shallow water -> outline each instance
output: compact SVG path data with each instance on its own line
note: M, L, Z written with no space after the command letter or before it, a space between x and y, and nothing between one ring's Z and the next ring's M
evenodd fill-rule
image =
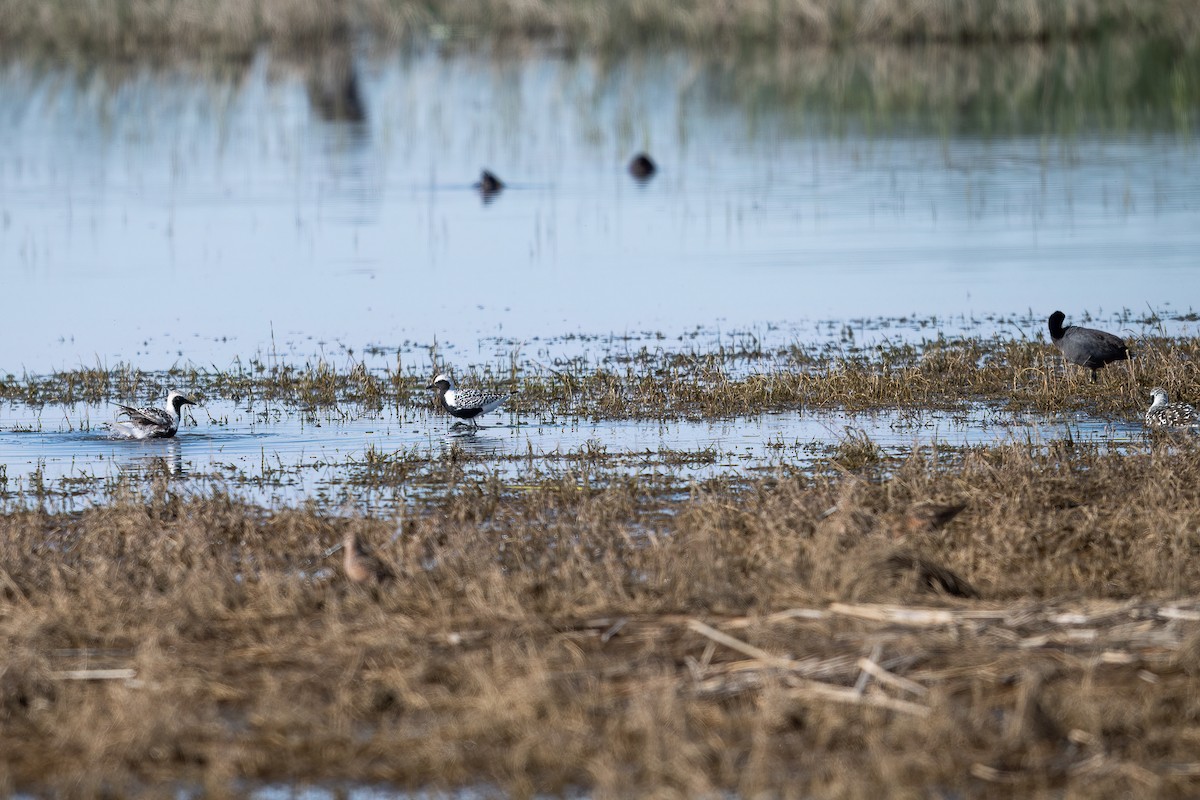
M0 374L127 362L148 370L183 364L228 366L233 358L265 353L296 361L371 348L420 356L434 341L457 362L492 362L544 348L550 357L575 351L571 333L675 341L694 330L767 332L802 343L823 335L822 321L909 316L953 330L958 321L1031 312L1027 326L996 325L1004 334L1042 336L1043 320L1053 308L1109 319L1121 309L1187 311L1200 286L1200 170L1195 103L1137 87L1159 85L1113 53L1013 54L968 60L948 76L943 53L919 51L724 63L674 52L607 59L577 56L493 57L433 49L357 58L365 122L327 120L309 96L315 68L261 56L252 65L82 68L17 61L0 67L0 257L6 303ZM647 148L663 166L657 178L640 186L623 171L627 158ZM510 186L487 204L469 186L484 165L498 172ZM1070 88L1044 97L1031 87Z
M1061 306L1073 322L1096 320L1121 334L1194 334L1200 246L1200 99L1157 60L1118 49L1052 51L882 51L710 58L671 52L613 58L545 53L506 57L430 47L387 54L354 54L365 120L338 120L314 98L320 67L261 55L249 65L79 66L16 60L0 64L0 256L5 304L0 376L125 363L146 371L186 365L238 371L254 357L268 363L353 362L412 375L428 371L432 347L450 368L506 369L619 360L642 349L694 352L852 346L961 333L1043 338L1047 313ZM976 406L958 412L787 413L721 420L656 422L491 417L481 432L452 429L425 407L309 413L287 408L243 408L213 397L175 441L113 442L102 429L111 407L0 405L0 493L79 506L122 479L166 475L195 490L223 487L268 503L352 499L384 507L461 477L496 475L515 487L528 475L602 469L682 480L809 466L861 433L892 454L916 446L1080 439L1119 444L1141 434L1138 421L1018 416ZM623 169L630 155L644 148L662 165L654 180L638 184ZM510 184L487 202L470 185L485 165Z
M55 507L79 508L103 499L122 477L168 476L180 490L202 492L216 488L269 505L294 505L307 499L388 509L422 493L452 491L463 482L494 476L516 490L527 480L562 476L603 481L605 475L636 475L679 487L710 477L746 476L776 469L811 469L840 445L867 437L887 455L902 455L918 447L953 448L1014 442L1042 443L1064 438L1116 447L1142 437L1140 421L1104 420L1082 415L1061 418L1005 412L975 405L956 412L894 411L853 415L835 411L788 412L709 421L561 420L493 413L478 431L418 407L374 413L347 409L315 415L244 409L217 400L194 413L175 439L132 441L112 439L104 426L110 409L98 406L34 409L19 405L0 406L0 495L22 502L47 497Z

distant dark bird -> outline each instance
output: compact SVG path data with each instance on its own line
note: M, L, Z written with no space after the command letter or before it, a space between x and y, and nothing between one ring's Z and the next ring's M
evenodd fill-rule
M511 393L484 392L477 390L462 390L456 389L452 380L446 374L440 374L425 388L435 390L436 401L445 411L458 418L470 421L477 428L476 417L496 409L511 397Z
M363 584L380 584L394 579L395 575L388 567L368 552L358 540L355 530L352 526L347 528L343 541L343 564L346 575L352 582Z
M1200 416L1192 406L1184 403L1169 403L1167 393L1162 387L1156 387L1151 390L1152 403L1145 416L1145 426L1151 428L1194 427L1200 424Z
M1115 335L1099 330L1077 326L1062 326L1066 315L1060 311L1055 311L1049 318L1049 329L1053 345L1062 353L1068 361L1091 370L1091 382L1095 383L1098 370L1111 362L1129 359L1129 351L1124 341Z
M488 202L505 188L505 184L493 173L485 169L481 174L480 180L471 187L479 191L485 202Z
M630 162L628 166L628 170L631 176L640 181L645 181L654 176L657 171L657 167L654 161L645 153L638 153Z
M145 407L141 408L119 405L118 417L124 416L128 418L128 422L115 421L107 424L115 437L130 439L169 438L176 434L180 420L180 412L183 405L196 405L194 401L178 392L171 390L168 395L164 408Z

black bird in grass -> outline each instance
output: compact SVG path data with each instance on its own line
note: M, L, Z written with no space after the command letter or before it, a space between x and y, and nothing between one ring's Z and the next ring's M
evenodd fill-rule
M1072 325L1064 327L1065 313L1056 310L1049 318L1048 324L1052 342L1068 361L1091 370L1091 382L1095 383L1098 370L1111 362L1129 359L1129 351L1124 341L1115 335L1099 330Z

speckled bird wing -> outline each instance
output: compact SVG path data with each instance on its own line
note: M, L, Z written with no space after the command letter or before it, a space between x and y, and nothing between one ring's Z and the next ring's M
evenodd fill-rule
M507 399L508 395L504 394L488 393L477 390L456 390L454 397L455 405L461 409L484 408L500 403Z
M118 416L125 415L133 422L143 424L167 427L171 427L173 422L169 414L164 410L150 407L136 408L128 406L118 405L121 410Z

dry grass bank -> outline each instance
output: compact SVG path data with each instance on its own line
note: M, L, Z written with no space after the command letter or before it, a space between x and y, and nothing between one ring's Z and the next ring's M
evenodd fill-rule
M680 2L632 0L428 0L419 3L406 0L157 0L0 0L0 43L71 53L135 57L172 50L244 57L261 43L300 48L362 32L376 40L395 41L449 31L450 36L508 41L551 39L573 47L610 47L665 40L686 44L737 43L957 42L1017 42L1094 39L1109 34L1162 37L1176 41L1194 41L1200 25L1191 0L991 0L880 2L873 0L825 0L785 3L756 0L734 3L711 0Z
M950 464L915 456L883 479L847 472L836 478L763 479L740 491L712 482L683 500L652 496L632 481L592 490L567 481L511 491L496 481L416 506L399 525L396 520L338 518L325 509L266 511L221 498L183 501L160 483L148 501L130 496L76 516L14 511L0 518L0 789L26 789L72 796L155 794L167 780L219 796L245 790L247 781L351 781L414 787L486 786L509 796L582 789L598 796L872 796L1183 797L1200 791L1200 694L1196 693L1200 630L1200 448L1165 442L1123 456L1058 445L1045 453L1010 447L970 452ZM337 556L324 556L349 524L400 577L379 589L346 583ZM963 502L967 509L938 531L908 522L915 506ZM978 593L974 599L950 598L930 587L935 569L951 570Z

